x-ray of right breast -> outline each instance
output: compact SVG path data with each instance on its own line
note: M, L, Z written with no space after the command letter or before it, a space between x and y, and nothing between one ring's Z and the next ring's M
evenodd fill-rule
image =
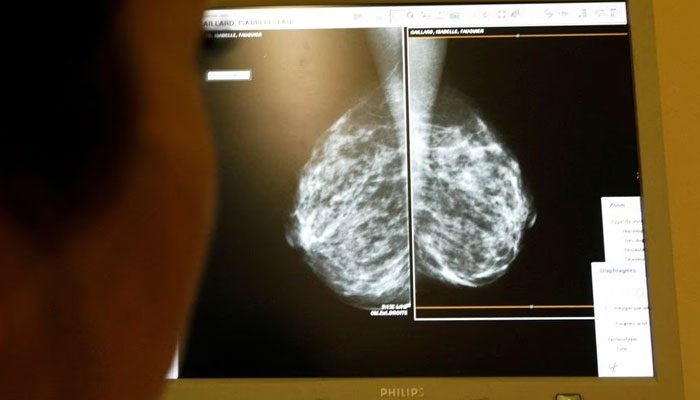
M303 252L307 265L344 301L358 308L370 309L389 303L410 305L412 263L417 274L454 286L477 287L492 283L505 274L519 252L524 232L536 222L533 201L524 185L519 163L484 120L467 96L440 83L446 45L444 40L411 40L408 50L408 87L409 111L407 119L404 68L400 31L387 29L367 34L382 83L344 114L317 140L310 158L300 172L296 197L287 231L288 242Z

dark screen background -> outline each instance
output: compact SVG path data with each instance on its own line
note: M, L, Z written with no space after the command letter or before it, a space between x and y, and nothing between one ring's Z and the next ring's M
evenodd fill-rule
M202 57L203 71L219 69L253 69L252 81L204 83L204 87L218 150L220 196L217 225L179 376L184 377L338 377L409 376L597 376L594 321L413 322L410 318L379 318L345 304L306 266L300 253L286 244L285 233L300 170L309 157L316 138L362 97L380 83L363 30L354 30L264 31L261 39L208 40ZM469 96L519 161L539 215L536 225L526 233L522 250L509 272L494 284L477 290L456 289L440 284L420 284L419 303L429 295L431 301L470 304L539 303L571 303L592 304L590 262L603 260L600 195L639 195L629 52L627 37L492 40L450 40L443 80Z

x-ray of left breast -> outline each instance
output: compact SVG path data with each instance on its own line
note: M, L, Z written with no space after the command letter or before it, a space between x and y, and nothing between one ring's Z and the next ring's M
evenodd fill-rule
M409 263L407 193L407 172L405 130L395 125L382 90L378 89L369 94L331 126L318 141L309 160L301 171L296 203L292 215L292 221L288 230L288 241L303 250L309 266L337 293L348 302L356 306L368 308L384 303L409 301Z

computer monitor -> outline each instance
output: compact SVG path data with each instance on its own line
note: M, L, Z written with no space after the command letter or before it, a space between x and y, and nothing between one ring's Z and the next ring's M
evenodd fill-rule
M214 2L203 18L202 85L218 152L220 192L217 225L191 328L176 365L178 379L168 382L166 400L238 398L337 399L679 399L683 397L651 7L651 1L514 3L468 2L449 4L404 2L373 4L254 2Z

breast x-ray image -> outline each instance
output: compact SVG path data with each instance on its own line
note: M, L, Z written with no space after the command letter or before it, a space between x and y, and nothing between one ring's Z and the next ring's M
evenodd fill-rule
M604 260L600 198L604 196L639 196L636 138L628 41L624 36L477 39L414 37L402 28L265 30L248 35L208 35L201 58L201 71L249 71L249 80L201 82L217 150L219 196L216 226L179 374L186 377L597 376L595 333L591 309L559 310L495 310L491 306L543 304L592 305L591 262ZM558 317L565 312L584 319L567 321L463 320L467 317Z
M456 286L476 287L488 284L502 276L518 253L523 232L535 222L535 213L521 177L519 164L462 93L452 88L440 90L440 80L447 42L443 40L413 40L408 47L408 70L404 66L401 29L368 31L367 36L380 77L380 85L362 97L320 136L307 163L302 170L288 237L291 244L303 251L310 267L344 300L359 307L369 308L388 303L410 303L411 245L414 249L416 273Z

